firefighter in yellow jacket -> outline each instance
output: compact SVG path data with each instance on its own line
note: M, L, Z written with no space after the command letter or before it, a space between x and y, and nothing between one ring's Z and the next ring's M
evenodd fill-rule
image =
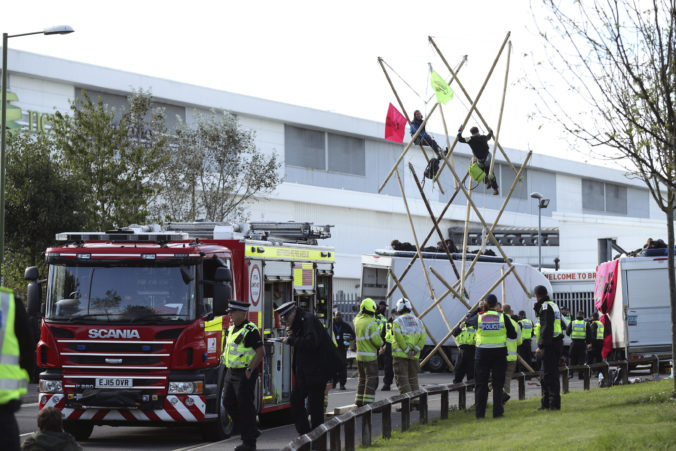
M375 320L376 304L371 298L367 298L362 301L360 308L360 313L354 318L354 326L356 338L358 377L357 391L355 401L356 406L361 406L375 401L375 393L378 383L378 369L377 354L378 350L383 344L378 324Z
M397 385L401 394L408 393L419 389L418 378L420 353L426 341L426 335L422 321L411 313L411 304L409 300L405 298L400 298L396 304L397 317L393 323L394 342L392 351L394 362L394 372Z
M12 291L4 288L0 288L0 435L2 439L2 449L13 451L20 449L19 429L14 414L21 406L20 396L27 394L28 376L32 371L34 358L28 318L24 307L21 301L15 298Z

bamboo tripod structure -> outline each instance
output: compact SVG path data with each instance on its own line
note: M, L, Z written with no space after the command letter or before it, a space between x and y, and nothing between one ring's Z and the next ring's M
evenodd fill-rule
M468 173L460 179L452 160L452 153L458 141L457 135L450 141L442 104L436 102L403 150L377 191L382 191L390 179L395 176L401 193L416 249L415 254L398 277L390 270L389 275L395 283L389 290L386 297L390 299L397 288L403 296L409 298L401 282L415 262L419 262L432 303L421 312L417 311L415 307L413 313L425 323L423 318L436 308L449 332L440 341L431 335L427 325L424 327L435 346L419 365L424 366L429 360L453 335L453 331L461 325L477 308L481 301L501 284L503 304L506 297L505 279L513 276L529 299L532 295L519 276L493 233L510 199L525 170L532 155L531 150L517 170L500 144L499 139L506 96L511 53L510 33L507 33L477 95L473 99L462 84L458 76L459 71L466 61L466 55L454 70L450 66L433 39L429 37L430 42L451 74L449 86L455 82L471 105L460 128L464 128L474 113L488 130L488 123L480 113L477 105L505 49L508 49L507 53L500 111L494 141L491 164L486 177L492 176L498 149L515 175L514 180L492 224L489 226L472 198L472 185L469 190L464 186ZM455 190L439 215L435 215L412 164L409 162L408 167L432 223L432 227L423 240L419 241L399 170L399 166L429 119L437 110L441 116L448 150L442 157L442 161L434 180L443 195L444 193L439 176L446 167L450 170ZM470 219L472 212L482 226L487 239L491 241L502 257L504 265L501 269L501 275L481 297L471 306L465 286L467 281L480 257L480 252L475 255L468 266L467 249ZM461 191L466 198L461 265L461 271L458 270L439 226L452 203ZM425 264L422 249L435 233L438 235L456 278L455 283L451 284L432 267ZM464 305L468 310L466 315L455 325L451 326L441 303L450 296ZM377 58L391 89L406 119L410 123L409 117L384 64L382 58ZM442 283L447 290L439 295L433 287L428 270ZM441 357L452 371L454 367L446 354L441 351ZM423 146L419 145L425 158L429 163L429 158ZM519 355L519 361L530 369Z

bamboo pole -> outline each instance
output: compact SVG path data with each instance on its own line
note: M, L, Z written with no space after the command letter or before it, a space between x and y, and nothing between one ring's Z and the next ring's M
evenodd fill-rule
M399 96L383 63L383 59L380 57L378 57L378 61L382 69L401 110L407 121L410 126L411 122L406 110ZM428 156L426 151L422 145L419 146L428 164L430 160ZM456 69L459 70L467 59L466 55ZM437 181L440 190L442 194L445 194L441 182Z
M510 40L508 47L506 68L503 89L500 112L499 111L498 125L494 141L492 157L488 175L493 174L493 170L495 162L495 157L497 145L499 141L499 137L500 133L505 101L506 95L508 78L510 66L510 62L512 45Z
M488 232L488 236L494 241L495 245L505 261L511 268L512 265L502 248L485 221L478 208L472 200L463 184L458 185L467 198L479 220L481 221L482 225ZM526 294L530 297L532 297L530 293L516 272L514 274ZM460 180L453 166L449 165L449 167L455 179L459 181ZM504 202L501 213L507 205Z
M411 172L413 177L422 199L432 220L434 229L436 230L442 243L448 259L455 274L457 279L460 275L456 266L447 244L435 218L433 211L425 194L421 184L412 164L409 161L409 169ZM464 293L462 289L460 291Z
M468 200L466 207L465 223L464 228L463 237L462 260L462 276L460 280L460 291L464 293L464 285L466 278L466 259L467 251L468 231L470 219L470 205ZM471 181L470 183L469 195L470 199L473 191Z
M535 371L518 353L517 356L518 362L522 364L529 372L534 373Z
M429 41L433 46L446 66L448 70L452 73L452 69L443 55L437 46L433 38L428 36ZM516 170L507 156L502 146L498 143L499 148L508 163L516 174ZM458 79L457 81L458 85L465 96L470 102L472 98ZM478 117L482 123L485 128L490 128L487 122L481 114L479 110L476 111Z
M498 223L500 218L503 213L505 208L515 189L518 182L530 159L532 155L532 151L529 151L514 180L500 210L499 211L490 229L491 234ZM475 257L468 270L467 275L468 277L471 273L475 265L479 260L480 254L477 254ZM531 297L530 293L526 293ZM455 287L459 284L455 284L454 287ZM465 174L465 179L467 176Z
M466 117L461 126L463 130L475 109L477 104L483 93L487 84L490 79L499 59L510 36L510 32L508 32L498 53L479 91L468 112ZM448 161L444 157L444 161L441 165L435 177L437 179ZM457 142L457 135L454 143L454 147Z
M504 276L504 267L501 267L501 272L502 278L501 289L502 301L503 307L506 303L506 286Z
M395 286L399 288L400 291L404 297L410 300L411 299L407 294L400 282L394 274L390 268L389 273L395 283ZM441 355L451 370L454 370L454 366L446 354L442 351ZM437 343L435 338L431 333L427 326L422 322L428 336L435 346ZM412 308L414 313L419 319L420 317L413 303L411 303Z
M480 300L484 299L490 292L494 290L500 283L511 271L510 269L506 274L497 280L485 294L481 297L478 299ZM420 316L425 316L428 312L440 302L440 300L434 303L426 308L424 312Z
M429 268L432 273L447 287L447 293L451 293L455 297L469 309L471 307L468 302L464 298L464 296L462 296L443 278L434 268L430 266Z
M421 249L419 245L412 218L407 201L403 185L400 176L398 169L396 173L397 180L399 184L402 196L415 243L418 256L428 288L433 299L437 299L435 291L431 284L421 253ZM441 306L438 306L439 311L446 326L450 329L450 324Z
M468 318L468 314L478 306L479 302L484 299L487 295L491 293L503 279L513 271L514 267L511 265L507 272L491 286L483 296L479 298L477 302L474 306L455 326L430 352L420 364L421 367L425 365L433 353L437 352L439 347L447 340L452 336L452 331Z
M460 191L460 187L456 186L454 194L452 195L437 219L433 221L436 225L441 221L444 215ZM401 276L403 279L413 264L416 260L418 256L416 253L411 259L402 273ZM428 233L422 244L423 248L427 243L428 241L434 233L435 230L433 226ZM387 297L392 296L393 288L388 292ZM464 183L468 176L466 173L462 182Z

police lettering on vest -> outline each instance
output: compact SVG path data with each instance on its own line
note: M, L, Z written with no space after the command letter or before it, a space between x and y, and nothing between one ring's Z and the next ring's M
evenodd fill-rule
M485 311L487 312L478 315L478 327L476 335L476 346L479 348L501 348L506 346L507 337L504 320L504 315L495 311Z
M571 326L572 329L571 334L571 338L574 340L586 340L586 322L583 320L573 320Z

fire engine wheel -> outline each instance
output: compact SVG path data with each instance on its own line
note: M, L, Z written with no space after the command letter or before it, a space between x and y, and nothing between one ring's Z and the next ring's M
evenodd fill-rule
M200 427L204 439L208 441L217 441L225 439L231 436L233 432L234 425L224 405L225 391L226 387L224 382L222 385L218 401L218 418L214 421L202 424Z
M89 438L93 430L94 425L90 422L82 421L67 421L67 420L63 422L63 426L64 430L74 436L78 441L86 440Z

